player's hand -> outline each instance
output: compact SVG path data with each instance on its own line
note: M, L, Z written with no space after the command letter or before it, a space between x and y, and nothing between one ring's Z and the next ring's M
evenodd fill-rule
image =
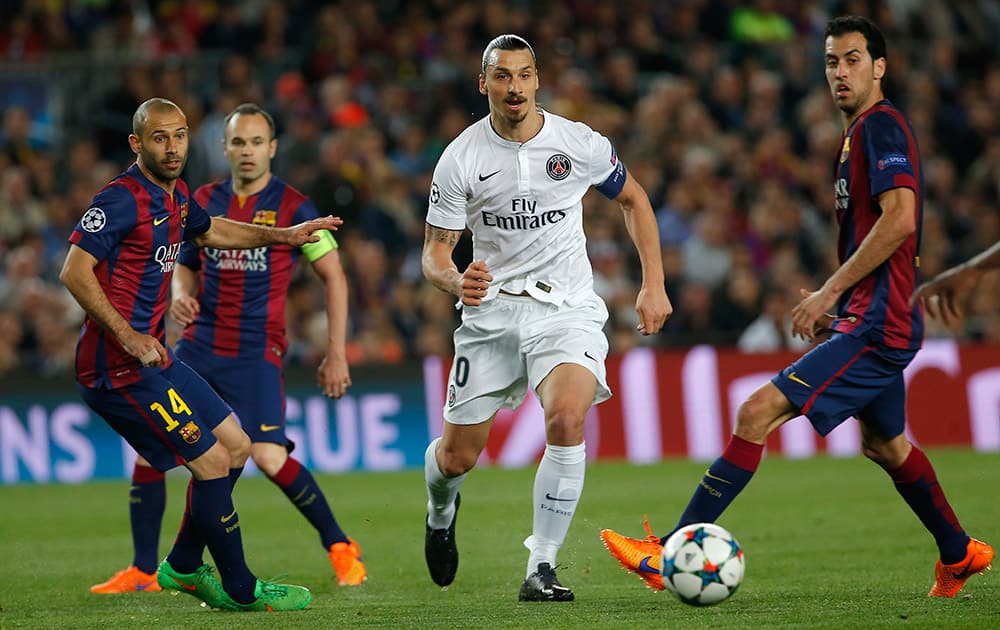
M941 319L944 324L949 326L961 319L963 315L963 307L961 298L968 294L977 283L978 276L966 269L956 267L943 272L930 281L919 286L911 297L909 302L911 306L919 299L930 316Z
M166 350L155 337L132 330L119 338L119 342L127 353L139 360L143 367L161 366L166 364L169 358Z
M198 300L192 296L188 295L176 296L171 302L170 309L170 315L180 326L185 327L192 323L196 319L200 312L200 304Z
M644 285L638 293L636 303L636 310L639 316L639 322L637 326L637 331L644 335L650 335L659 332L665 322L672 314L673 308L664 288L661 284L648 289Z
M827 289L822 288L818 291L812 292L800 288L800 293L803 299L792 310L792 335L811 342L815 342L817 332L821 331L824 325L828 326L830 316L827 312L836 304L837 296Z
M485 261L473 261L462 275L460 282L461 296L462 305L473 306L478 306L482 304L483 299L486 295L489 284L494 279L489 272L488 267Z
M312 243L320 241L319 235L314 233L320 230L338 231L339 226L343 224L343 220L339 217L327 216L307 221L285 228L280 228L285 234L284 242L294 247L299 247L307 243Z
M344 395L352 383L346 358L342 356L333 358L326 356L322 361L317 370L317 382L325 397L339 399Z

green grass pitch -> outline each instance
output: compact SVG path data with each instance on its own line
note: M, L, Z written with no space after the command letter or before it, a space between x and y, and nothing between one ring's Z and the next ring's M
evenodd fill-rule
M605 526L638 537L644 511L660 534L672 526L705 465L677 460L644 467L609 462L589 466L582 502L559 558L559 579L577 593L574 603L517 603L516 596L528 554L521 544L530 531L532 470L476 469L466 481L457 532L461 561L457 581L447 589L437 588L428 577L421 550L426 496L421 471L320 477L340 523L362 546L370 577L362 588L337 588L315 533L275 487L260 476L240 480L236 493L248 563L263 578L287 572L287 581L311 587L315 598L308 611L274 614L223 613L199 607L193 598L164 593L99 596L87 589L131 560L125 481L74 486L0 486L0 629L30 628L452 628L1000 628L1000 570L973 577L959 596L951 600L927 598L936 553L933 542L878 468L861 458L794 461L768 457L752 483L720 521L742 542L748 561L745 583L731 600L710 608L689 608L665 592L655 593L618 567L601 545L597 532ZM996 545L1000 540L1000 455L938 449L929 453L950 501L969 532ZM186 473L169 476L168 503L160 554L165 555L178 525L186 479Z

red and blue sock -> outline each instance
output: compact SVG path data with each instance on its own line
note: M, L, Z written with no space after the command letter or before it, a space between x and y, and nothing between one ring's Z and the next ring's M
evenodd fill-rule
M133 564L144 573L151 574L156 573L158 562L158 546L166 500L165 474L151 467L135 464L131 480L129 499L129 510L134 553Z
M340 542L348 542L348 538L337 522L322 491L310 471L294 458L288 457L281 469L270 479L281 488L284 493L302 514L319 533L324 549L328 550L334 544Z
M699 484L671 534L681 528L692 523L715 522L724 511L749 482L759 466L764 446L754 443L733 435L729 443L721 455L710 467ZM661 545L669 538L669 534L661 539Z
M954 564L965 558L969 538L960 524L941 488L932 465L924 453L914 445L905 462L897 469L888 473L894 482L896 489L934 538L938 546L942 564Z

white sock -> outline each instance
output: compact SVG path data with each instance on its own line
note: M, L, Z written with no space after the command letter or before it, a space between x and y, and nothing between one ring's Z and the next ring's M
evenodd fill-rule
M450 526L455 514L455 498L467 474L452 478L445 477L438 466L436 458L436 450L441 438L439 437L431 442L425 452L425 478L428 494L428 504L427 508L428 516L427 523L433 529L444 529Z
M526 576L536 571L539 563L546 562L555 568L557 552L565 538L583 488L586 465L585 443L574 446L558 446L547 444L536 474L533 492L533 534L525 540L524 544L530 550Z

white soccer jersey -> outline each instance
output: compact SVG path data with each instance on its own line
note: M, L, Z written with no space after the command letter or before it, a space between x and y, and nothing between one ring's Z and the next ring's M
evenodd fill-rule
M593 278L582 223L582 198L592 185L611 199L620 194L627 175L609 140L584 124L542 111L544 123L538 134L523 144L505 139L493 130L488 116L473 124L448 145L435 168L426 220L430 225L447 230L463 230L467 225L473 233L474 260L485 260L494 279L483 301L493 299L500 289L515 294L525 291L538 300L554 304L582 302L593 290Z

